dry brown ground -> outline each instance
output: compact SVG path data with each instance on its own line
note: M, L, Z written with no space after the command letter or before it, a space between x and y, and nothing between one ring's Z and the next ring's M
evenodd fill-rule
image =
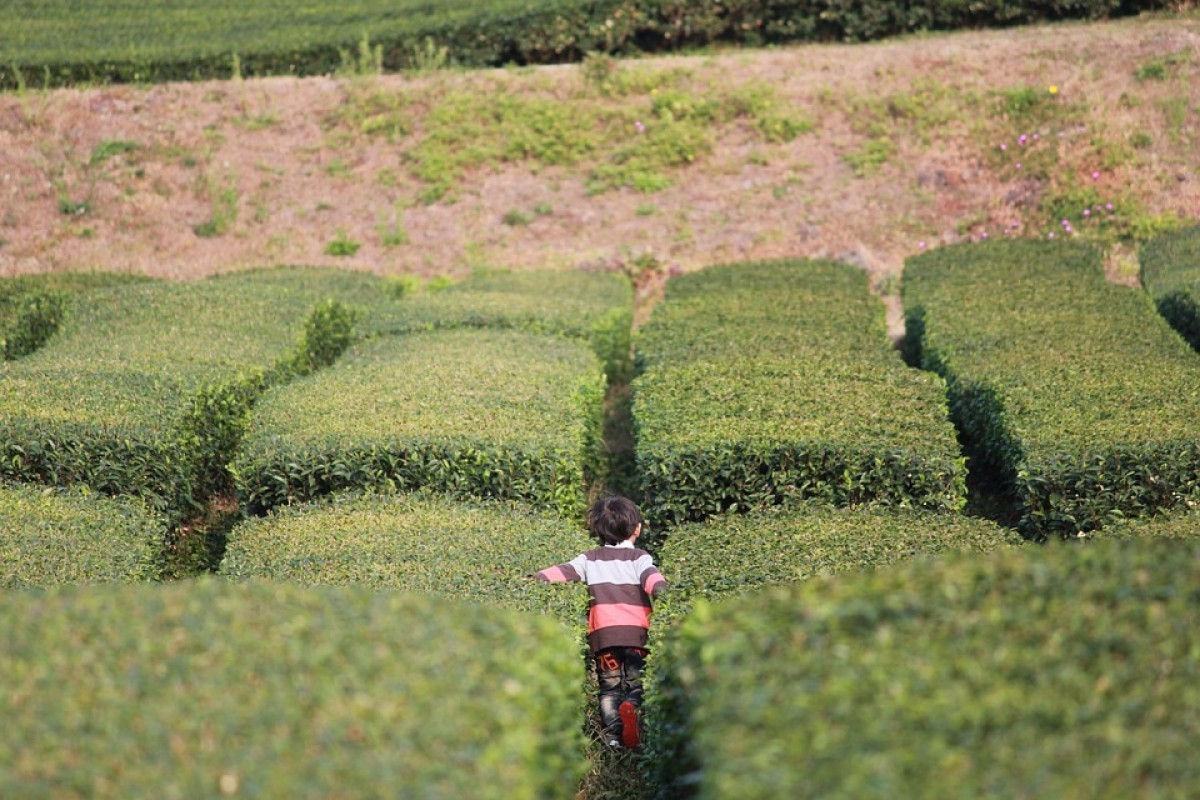
M120 270L184 279L237 269L286 263L335 265L384 273L461 274L476 266L539 267L622 264L648 252L664 267L688 270L717 262L785 256L834 257L860 264L881 282L921 247L1001 234L1013 219L1029 221L1041 189L996 162L978 138L994 119L956 119L920 128L900 119L891 139L896 150L875 175L857 176L844 159L864 146L862 103L906 93L915 85L949 87L956 93L1057 86L1062 100L1082 104L1082 140L1127 150L1096 179L1105 194L1154 214L1200 217L1200 17L1189 16L945 35L854 46L826 45L640 60L624 69L686 68L701 83L765 81L816 129L786 144L764 145L739 126L722 128L713 153L676 173L675 186L647 196L627 189L588 196L583 167L533 169L525 162L478 169L464 178L452 203L413 202L422 185L402 156L422 132L391 143L378 137L335 135L327 121L367 79L376 90L467 85L485 93L516 83L550 96L569 97L584 84L578 66L356 79L270 79L239 82L106 87L0 96L0 275L68 269ZM210 192L228 179L236 184L237 220L225 235L201 238L192 229L213 215ZM95 145L112 139L139 143L137 154L88 166ZM409 242L385 247L378 230L398 205ZM338 230L363 244L354 257L326 256L324 248ZM504 225L504 212L541 204L554 210L526 225ZM1137 69L1156 60L1172 63L1166 80L1137 80ZM1117 251L1115 277L1130 279L1130 254ZM62 200L91 203L85 215L63 214ZM1130 150L1128 142L1139 133L1153 144ZM1077 157L1070 169L1088 169Z

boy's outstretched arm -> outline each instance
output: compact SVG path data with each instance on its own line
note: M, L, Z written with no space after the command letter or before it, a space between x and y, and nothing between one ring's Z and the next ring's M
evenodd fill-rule
M656 598L668 590L669 585L656 567L651 562L649 566L642 570L639 577L643 589L648 596Z
M552 582L578 582L583 580L586 567L586 558L583 554L568 563L549 567L540 571L534 576L536 580Z

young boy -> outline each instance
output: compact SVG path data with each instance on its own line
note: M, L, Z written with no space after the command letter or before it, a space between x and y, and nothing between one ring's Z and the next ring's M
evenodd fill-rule
M647 654L646 645L653 598L657 597L669 587L648 553L634 546L643 529L643 521L637 505L623 496L609 496L597 501L587 513L587 527L600 541L601 547L583 553L568 563L548 568L536 574L537 579L553 582L581 581L586 583L591 597L588 630L589 647L594 656L599 688L599 707L605 740L610 746L634 748L640 744L638 709L642 702L642 674Z

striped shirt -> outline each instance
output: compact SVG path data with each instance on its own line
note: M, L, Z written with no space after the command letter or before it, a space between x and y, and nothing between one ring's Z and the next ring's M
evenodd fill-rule
M590 596L588 638L591 652L597 652L613 646L646 647L652 604L651 597L666 589L667 583L654 564L650 554L627 541L617 545L607 545L585 552L566 564L551 567L537 573L537 579L553 582L586 582Z

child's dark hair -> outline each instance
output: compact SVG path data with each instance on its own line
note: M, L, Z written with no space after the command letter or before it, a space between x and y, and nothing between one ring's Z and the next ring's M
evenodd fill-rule
M616 545L630 538L639 524L643 522L642 516L636 504L624 496L610 495L599 500L589 509L586 521L588 528L603 544Z

